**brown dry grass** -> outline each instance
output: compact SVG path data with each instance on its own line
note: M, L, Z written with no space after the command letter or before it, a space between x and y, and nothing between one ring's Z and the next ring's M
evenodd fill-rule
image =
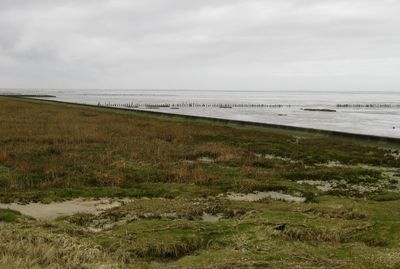
M385 149L378 147L376 143L366 143L328 136L248 127L236 127L208 122L149 116L136 113L0 97L0 198L11 201L21 194L22 201L40 200L42 192L50 193L47 201L80 196L87 197L102 197L112 193L118 197L144 197L166 197L175 199L139 199L96 216L80 214L47 222L35 221L9 209L0 211L0 268L43 268L47 269L70 268L262 268L397 268L400 263L399 248L399 206L392 194L383 193L385 201L379 202L370 200L324 195L314 187L295 183L298 179L322 181L349 179L355 184L373 184L377 181L384 182L382 174L375 170L349 166L341 168L315 165L333 160L345 164L361 164L400 167L400 163ZM319 203L294 204L277 201L257 202L227 201L222 197L214 199L210 196L231 190L240 191L268 190L281 191L313 198ZM205 222L200 219L204 212L224 215L223 220L216 222Z
M75 188L91 186L100 187L131 187L143 182L184 183L217 187L223 190L249 191L267 189L271 181L285 177L288 171L303 169L303 164L313 164L333 160L345 162L360 162L369 164L396 165L392 156L386 154L387 150L362 145L350 140L336 138L326 139L320 135L304 134L300 142L294 137L295 133L272 129L238 128L206 122L148 116L131 112L111 111L98 108L83 107L0 97L0 188L5 191L16 190L63 188ZM297 163L289 163L279 159L270 160L260 157L259 153L291 158ZM201 161L205 156L210 162ZM349 150L353 150L350 157Z
M123 268L114 261L111 266L110 260L104 252L99 247L92 243L63 234L53 234L41 229L24 229L18 226L12 225L2 226L0 232L0 268L5 269L28 269L63 269L67 268L72 269L92 269L96 268L109 269Z

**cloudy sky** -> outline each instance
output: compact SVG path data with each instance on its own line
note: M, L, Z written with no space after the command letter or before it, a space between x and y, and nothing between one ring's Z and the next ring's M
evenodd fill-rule
M264 90L400 90L400 1L394 0L144 0L0 0L0 88L110 88Z

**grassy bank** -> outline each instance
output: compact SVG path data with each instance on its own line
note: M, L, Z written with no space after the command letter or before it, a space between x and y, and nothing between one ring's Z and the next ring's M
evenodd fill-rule
M66 264L71 268L284 268L291 266L302 268L377 268L395 268L400 265L399 246L400 229L399 192L400 168L399 145L380 142L371 142L314 133L247 126L238 127L209 121L147 115L133 112L60 104L24 99L0 97L0 201L5 202L49 202L82 197L91 198L95 197L136 198L134 202L109 210L97 216L80 214L51 221L37 221L11 210L0 210L1 231L6 238L0 247L0 268L62 268ZM251 193L256 192L274 192L306 198L306 203L297 204L266 199L256 202L228 200L225 194L230 193ZM221 221L209 222L201 218L205 214L222 217Z

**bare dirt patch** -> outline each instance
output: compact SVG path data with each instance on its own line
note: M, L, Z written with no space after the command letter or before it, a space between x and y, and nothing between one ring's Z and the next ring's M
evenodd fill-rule
M124 202L123 200L101 199L84 199L80 198L72 200L47 204L39 203L19 204L15 203L7 204L0 204L0 208L10 209L18 211L25 215L32 217L39 220L51 220L63 216L73 215L74 214L81 213L97 215L103 212L108 209L114 208L120 206Z
M258 192L245 194L241 193L230 193L226 196L228 200L239 201L247 201L252 202L259 201L265 199L279 200L283 201L290 202L302 203L306 201L306 197L291 196L293 195L283 194L278 192L274 192L270 191L271 192Z

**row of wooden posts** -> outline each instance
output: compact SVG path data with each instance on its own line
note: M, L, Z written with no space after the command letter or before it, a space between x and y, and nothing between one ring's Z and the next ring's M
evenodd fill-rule
M139 104L131 102L132 103L123 103L119 104L107 102L103 103L98 102L98 106L113 107L137 108L172 108L195 107L201 107L224 108L277 108L290 107L293 105L281 104L236 104L220 103L211 104L189 103L183 103L169 104L165 103L157 104Z
M337 104L336 107L339 108L400 108L400 104L384 104L380 103L382 104Z
M238 104L222 103L214 103L210 104L200 103L189 103L187 102L171 104L165 103L153 104L149 103L145 104L140 104L132 102L128 103L119 103L103 102L105 103L98 102L98 106L110 107L133 108L150 108L148 109L167 108L175 109L184 108L201 108L199 107L208 108L281 108L300 107L300 105L280 104L260 104L242 103ZM400 104L336 104L336 108L373 108L400 108Z

